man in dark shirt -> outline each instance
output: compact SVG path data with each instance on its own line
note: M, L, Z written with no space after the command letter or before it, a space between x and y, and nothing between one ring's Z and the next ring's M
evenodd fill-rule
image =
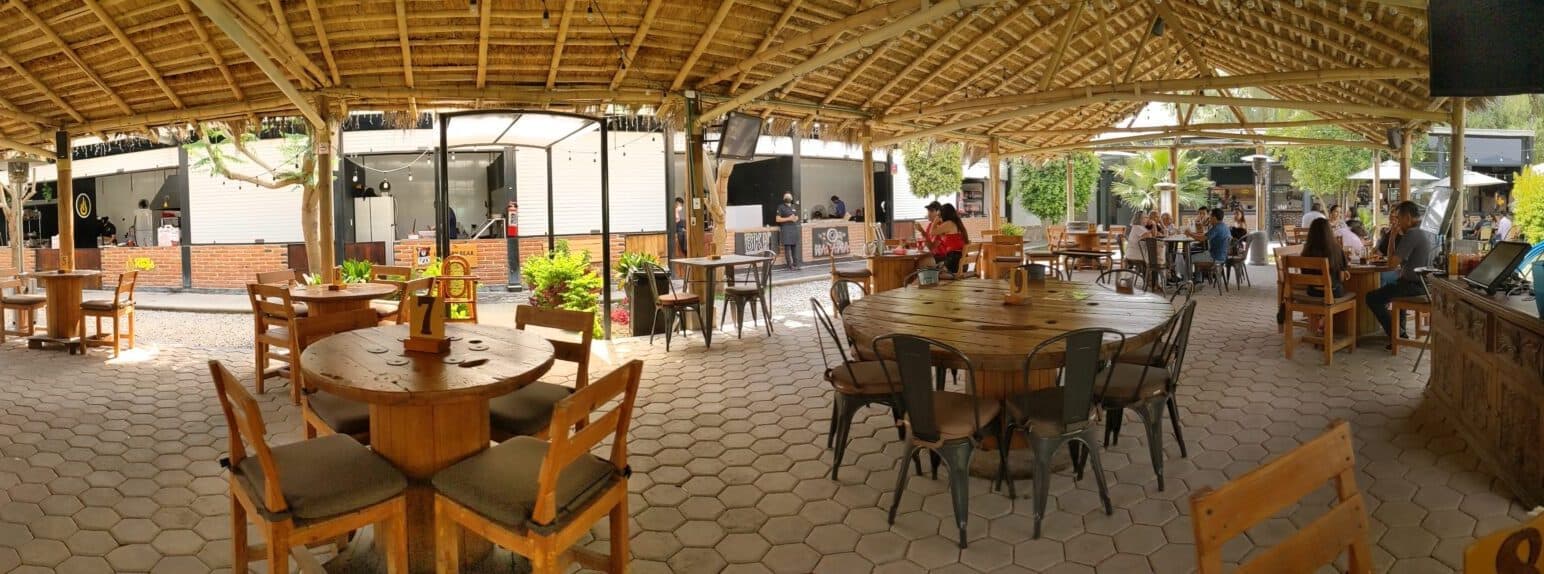
M1434 242L1432 235L1419 227L1421 219L1419 206L1412 201L1403 201L1395 206L1391 214L1391 230L1389 234L1390 252L1387 261L1390 267L1398 267L1398 276L1396 280L1366 294L1365 303L1378 321L1384 332L1392 337L1395 333L1388 306L1393 299L1400 297L1426 295L1425 287L1416 269L1430 265L1433 256ZM1403 316L1398 327L1403 331Z
M116 242L117 229L111 221L110 217L105 216L101 218L98 236L106 240L102 243L108 244L112 244Z
M793 196L786 192L783 196L783 202L777 208L775 221L778 225L785 262L789 270L799 270L799 247L800 231L798 211L793 202Z

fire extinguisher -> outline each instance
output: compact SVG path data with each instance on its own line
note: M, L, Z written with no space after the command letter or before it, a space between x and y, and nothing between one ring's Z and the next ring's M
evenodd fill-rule
M507 237L518 237L518 204L514 201L509 201L507 206L506 217L506 233Z

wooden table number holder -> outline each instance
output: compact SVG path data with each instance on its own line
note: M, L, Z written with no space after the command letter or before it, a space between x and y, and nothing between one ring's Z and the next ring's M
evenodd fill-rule
M405 351L410 352L433 354L445 354L449 352L450 342L445 336L445 311L444 302L436 297L409 295L404 308L410 312L409 337L403 341Z

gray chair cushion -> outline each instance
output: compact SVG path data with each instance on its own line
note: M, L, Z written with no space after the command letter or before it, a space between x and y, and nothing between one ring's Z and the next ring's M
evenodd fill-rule
M1149 365L1157 367L1165 366L1165 359L1168 353L1168 344L1160 342L1156 342L1136 348L1123 351L1117 358L1116 362L1139 365ZM1160 346L1160 350L1154 355L1154 345Z
M893 361L882 360L880 361L851 361L846 365L841 365L831 368L827 373L827 380L840 392L848 394L886 394L899 392L899 365ZM891 385L891 379L894 379L895 389Z
M753 296L761 293L761 288L753 284L741 284L743 285L725 286L724 293L729 296Z
M17 295L9 295L0 297L0 299L5 305L20 306L28 306L46 304L46 296L42 295L19 294Z
M361 435L369 432L369 404L348 399L323 391L307 394L306 400L311 410L334 432L349 435Z
M294 315L298 317L304 317L309 315L309 308L307 304L302 302L292 303L292 310Z
M315 521L362 509L389 499L403 492L407 486L407 480L389 463L348 435L337 434L271 448L273 457L281 478L280 489L289 508L289 513L299 522ZM266 479L257 456L249 456L234 467L237 477L246 483L254 498L261 499Z
M872 272L865 267L851 266L837 266L835 270L835 275L839 278L868 278L872 276Z
M1312 296L1300 293L1295 293L1292 298L1293 302L1299 304L1320 305L1324 304L1324 300L1322 296ZM1355 300L1357 295L1354 293L1346 293L1341 296L1334 298L1331 304L1337 304Z
M1036 436L1047 437L1066 433L1070 430L1062 423L1062 408L1065 387L1052 387L1031 392L1012 399L1007 402L1008 413L1018 424ZM1095 404L1090 401L1090 415L1095 409Z
M86 300L81 303L81 308L85 310L106 311L110 311L115 309L114 300Z
M530 437L516 437L439 472L432 479L432 484L439 493L491 520L509 527L525 530L535 509L540 470L550 443ZM556 488L557 518L553 526L563 524L590 499L621 478L620 474L610 462L590 454L584 454L565 467L559 475Z
M976 434L979 422L982 427L994 420L1000 411L1001 403L996 400L981 398L967 394L946 391L932 393L934 404L934 413L941 440L952 440L968 438Z
M369 307L377 314L378 318L384 319L396 316L400 306L400 303L396 301L382 300L370 300Z
M538 381L511 393L493 398L490 402L490 423L495 435L522 436L536 435L547 429L555 405L575 392L571 387Z
M1118 362L1113 367L1114 371L1111 376L1107 390L1102 377L1096 383L1095 392L1104 391L1103 400L1104 405L1109 408L1120 408L1126 404L1160 396L1166 392L1169 375L1168 369Z

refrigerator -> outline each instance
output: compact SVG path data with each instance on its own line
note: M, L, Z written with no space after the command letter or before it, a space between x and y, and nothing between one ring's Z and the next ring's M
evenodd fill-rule
M380 196L354 198L354 216L355 242L365 243L370 242L383 242L385 246L386 265L394 264L395 219L396 209L394 197Z

